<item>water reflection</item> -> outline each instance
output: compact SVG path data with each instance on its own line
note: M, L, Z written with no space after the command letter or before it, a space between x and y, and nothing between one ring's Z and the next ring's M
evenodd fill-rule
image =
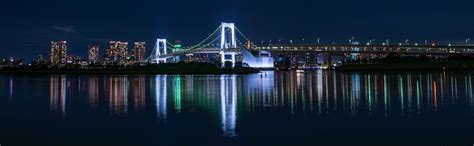
M165 75L163 76L156 76L155 79L155 93L156 109L158 118L165 119L166 119L167 113L167 76Z
M235 130L236 126L237 113L237 79L236 75L229 75L231 76L222 75L220 78L220 91L221 113L222 127L225 136L236 136Z
M181 100L182 94L181 95L182 91L181 88L182 90L181 84L182 84L181 80L181 76L176 76L174 80L174 84L173 87L174 85L173 91L174 89L174 95L175 109L177 113L181 112L181 106L182 98Z
M363 119L393 119L400 118L409 119L432 115L442 114L454 109L461 109L474 116L474 100L471 73L453 72L390 73L339 73L321 70L312 72L301 73L293 72L266 72L258 74L244 75L168 75L146 76L89 76L81 77L59 76L52 76L42 79L28 81L50 83L49 95L37 95L49 98L49 105L42 105L52 111L59 113L63 116L75 112L98 112L104 110L111 115L117 115L128 116L140 112L140 116L152 116L163 121L185 119L191 115L198 118L203 115L218 126L218 130L226 136L233 137L239 135L237 128L241 126L242 122L256 115L278 115L278 117L306 117L318 119L336 119L340 118ZM17 78L13 77L0 78L3 84L0 89L5 97L9 96L13 101L22 99L17 97L28 97L27 93L14 92L20 87L32 90L41 90L33 84L24 84L27 80L23 78ZM81 90L77 88L81 82L86 84L86 90ZM86 101L85 106L81 106L82 101ZM89 108L94 110L83 110Z
M50 110L56 112L60 112L64 117L66 110L66 94L67 96L66 87L66 80L67 82L66 76L51 76L50 79Z
M87 91L88 101L89 105L93 108L97 108L99 105L99 78L94 76L93 77L89 77L87 80Z
M11 76L9 79L9 97L10 101L13 96L13 79Z
M146 94L146 86L145 77L143 76L136 76L131 79L132 84L131 89L132 87L133 97L132 96L133 100L134 111L143 111L145 110Z
M108 86L107 84L108 90L107 88L108 94L108 100L109 110L116 114L120 115L127 114L128 112L128 96L129 82L127 78L127 76L114 76L109 78L108 79Z

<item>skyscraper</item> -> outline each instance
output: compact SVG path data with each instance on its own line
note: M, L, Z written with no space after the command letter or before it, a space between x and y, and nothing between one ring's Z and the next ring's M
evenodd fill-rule
M109 46L109 47L106 51L107 58L109 62L113 63L117 63L122 64L126 63L126 62L128 58L128 42L114 41L110 41Z
M99 61L99 50L100 46L98 45L91 45L93 46L89 46L88 49L88 62L91 63L98 63Z
M132 54L134 58L134 61L138 62L146 60L145 59L146 48L145 45L147 43L143 42L136 42L135 41L133 50Z
M51 44L50 62L52 64L66 64L67 62L67 43L66 41L62 41L56 42L52 41Z

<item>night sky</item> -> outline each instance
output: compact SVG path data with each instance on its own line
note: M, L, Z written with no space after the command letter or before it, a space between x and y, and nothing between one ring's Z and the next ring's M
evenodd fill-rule
M346 43L352 35L362 42L372 38L379 42L388 39L395 41L401 41L408 39L421 42L426 39L432 42L441 42L452 41L463 42L468 38L474 39L474 1L470 0L329 0L322 1L314 0L166 0L69 0L7 0L0 3L0 51L0 58L13 56L18 58L33 59L39 52L47 56L50 49L50 40L68 40L69 53L85 56L88 44L100 43L102 52L109 40L136 41L147 41L147 49L151 49L157 36L171 40L181 40L186 44L193 44L203 39L220 25L222 21L235 22L237 27L250 38L257 42L272 40L298 40L315 41L318 36L322 42L335 42Z

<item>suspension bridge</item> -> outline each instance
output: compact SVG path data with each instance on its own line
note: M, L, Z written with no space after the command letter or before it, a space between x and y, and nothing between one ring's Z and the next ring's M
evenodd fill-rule
M250 67L267 68L273 68L273 60L270 55L266 54L265 52L256 54L249 51L250 48L257 47L245 42L250 42L248 38L236 27L234 23L222 23L220 26L203 40L197 44L179 49L179 51L174 52L168 51L175 49L173 44L169 43L166 39L158 39L155 45L152 53L149 58L151 63L162 63L177 62L182 61L181 56L191 56L199 54L207 54L205 55L214 54L213 59L220 61L223 67L227 62L231 62L233 67L237 62L241 62L250 66Z
M279 55L305 53L321 53L330 56L336 54L352 54L356 53L365 54L391 54L389 53L432 55L459 54L474 54L474 46L470 45L420 45L416 44L410 45L406 44L392 45L379 45L375 44L359 45L346 45L330 44L332 45L308 44L301 45L295 44L284 44L261 46L256 46L236 27L234 23L222 23L219 27L199 43L184 48L174 52L169 50L175 50L174 45L170 43L165 39L158 39L155 45L152 53L149 58L149 62L154 63L167 63L183 61L183 56L192 56L201 54L208 55L207 60L209 63L213 59L220 62L222 66L229 62L234 66L238 61L251 67L260 68L273 68L275 54Z

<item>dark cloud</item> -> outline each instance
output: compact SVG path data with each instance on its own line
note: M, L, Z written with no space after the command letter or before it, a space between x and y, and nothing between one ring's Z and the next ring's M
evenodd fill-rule
M59 26L53 26L54 29L57 30L68 33L72 33L76 32L75 26L61 26L63 27Z

